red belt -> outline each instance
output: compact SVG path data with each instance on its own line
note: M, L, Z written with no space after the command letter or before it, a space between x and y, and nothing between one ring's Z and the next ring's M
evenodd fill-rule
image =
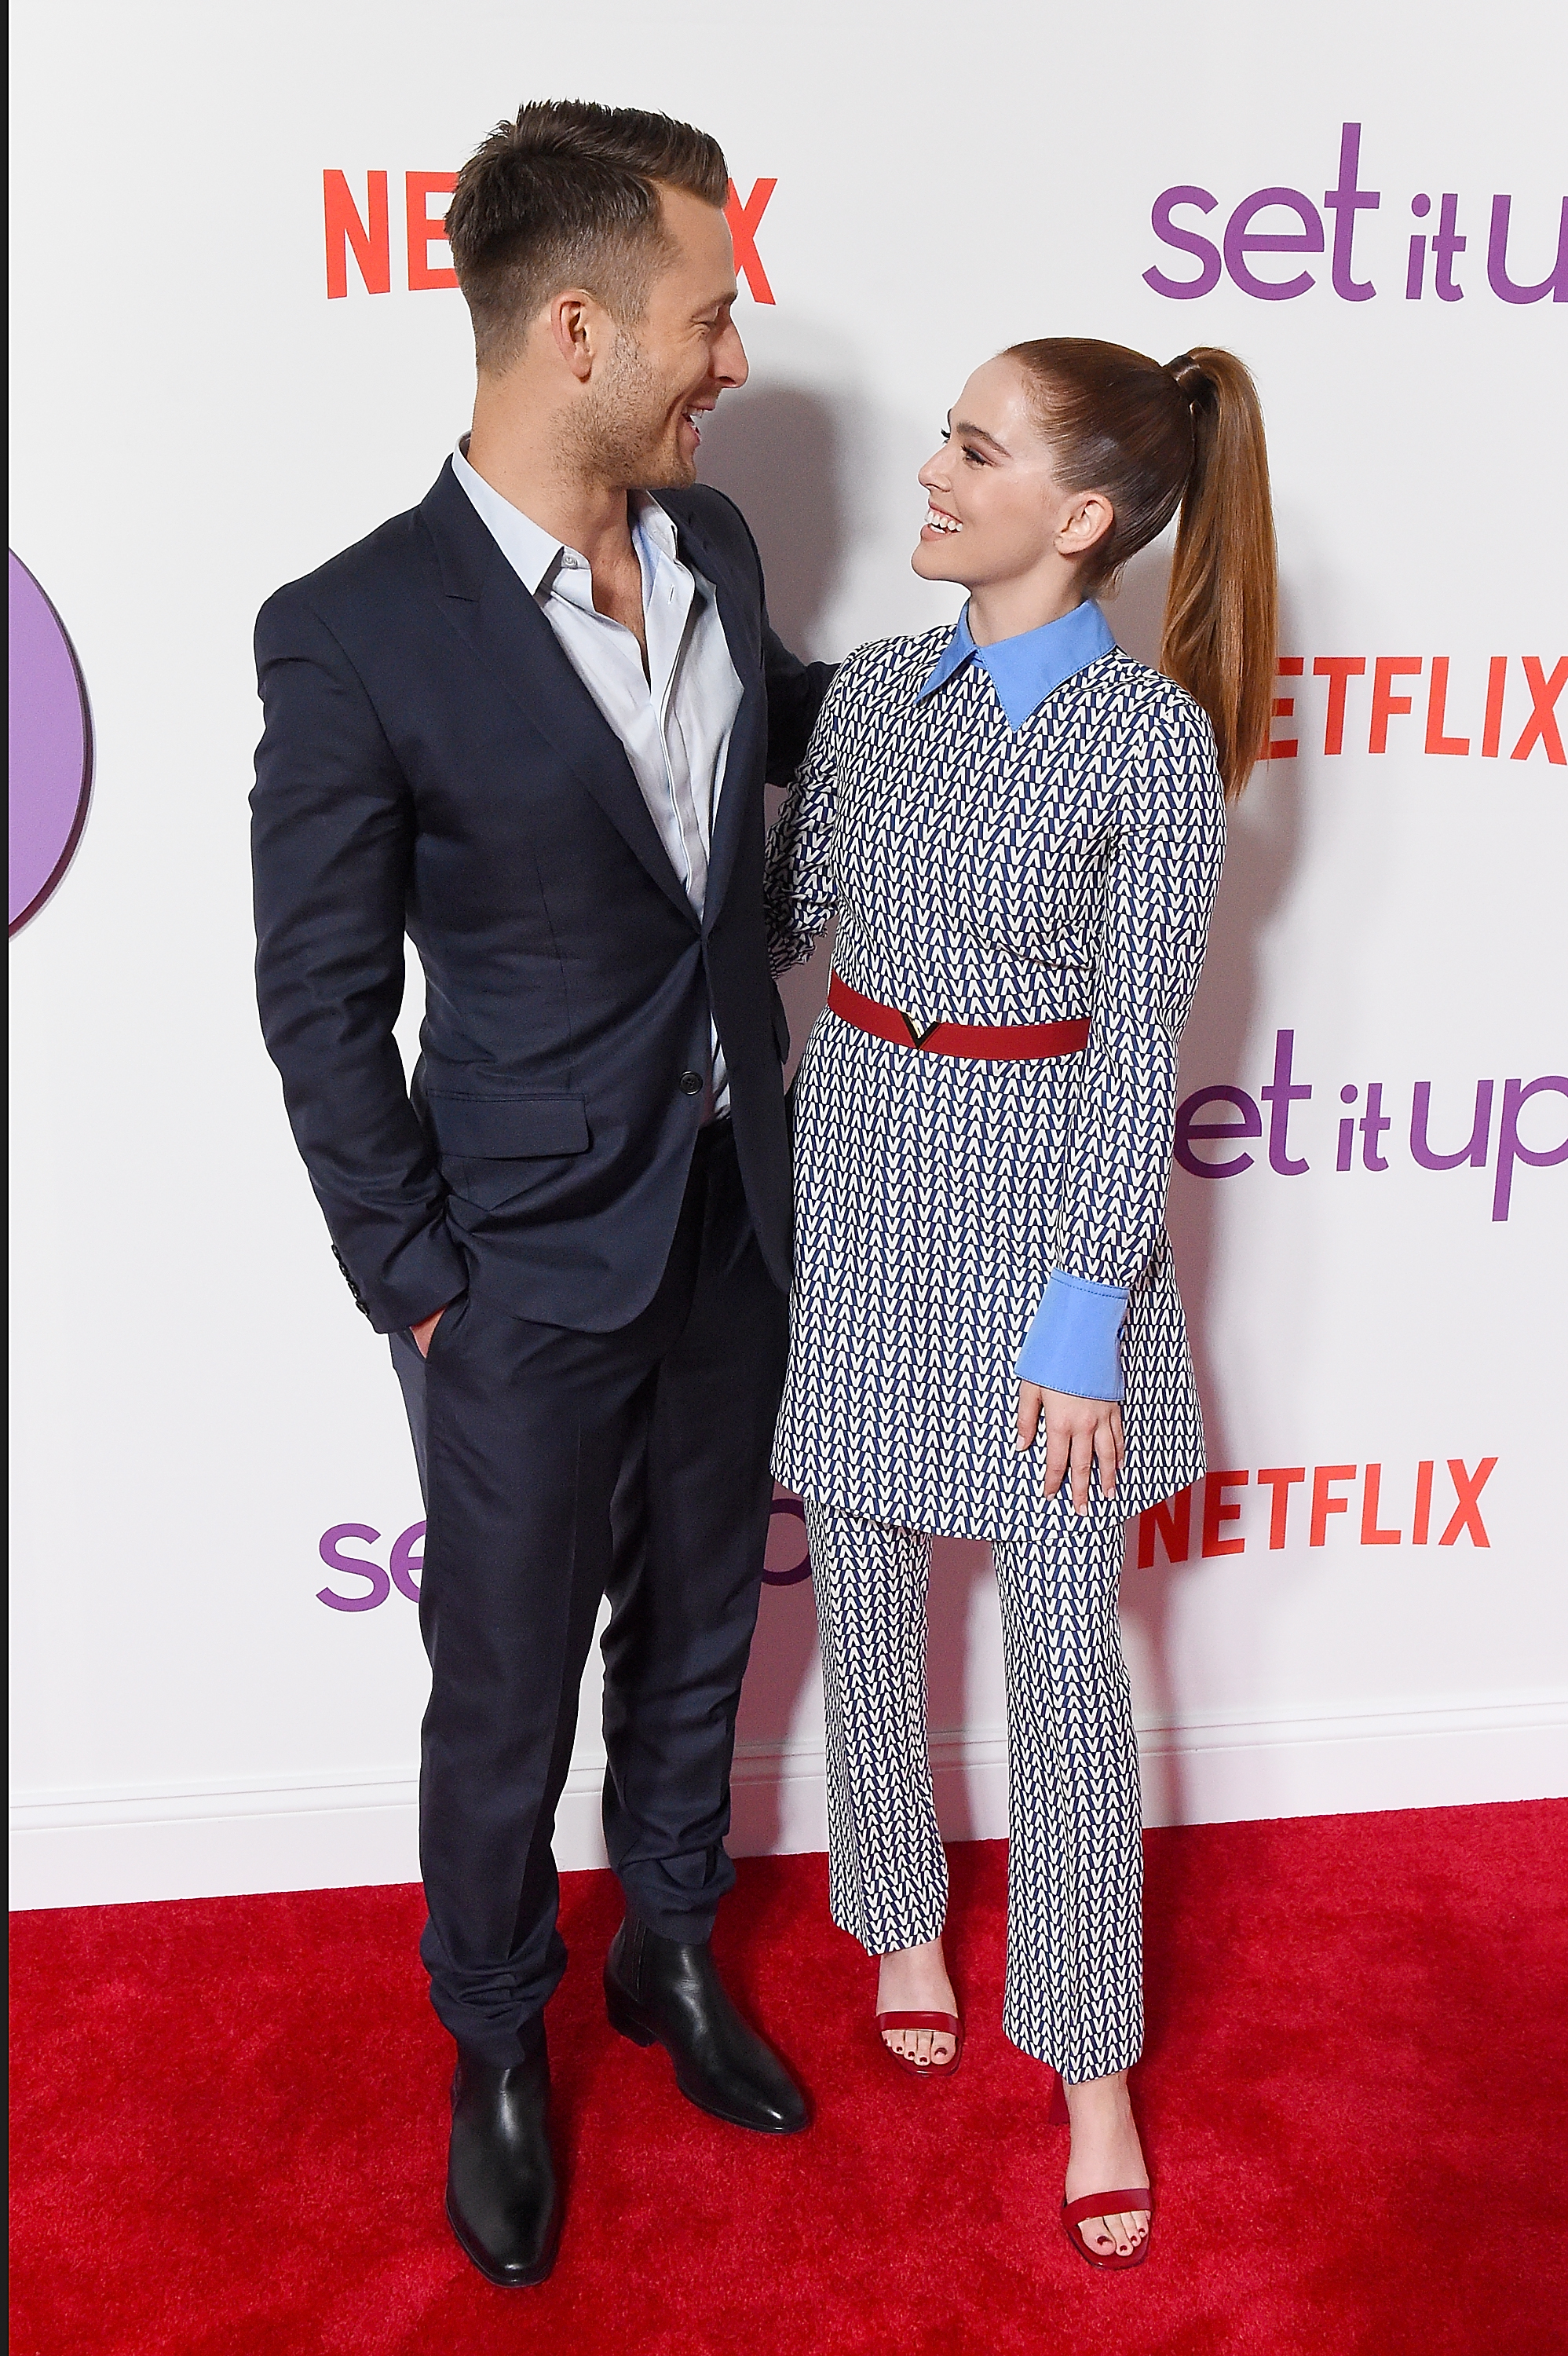
M830 976L827 1006L843 1020L872 1036L898 1044L954 1056L1009 1060L1050 1058L1079 1052L1088 1044L1091 1026L1087 1017L1044 1023L990 1026L940 1022L921 1033L904 1013L863 996L843 981L835 969Z

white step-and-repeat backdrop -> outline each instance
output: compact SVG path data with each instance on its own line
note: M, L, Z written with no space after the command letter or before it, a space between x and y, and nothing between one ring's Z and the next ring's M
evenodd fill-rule
M1285 617L1272 751L1236 820L1207 974L1187 1042L1172 1220L1209 1408L1211 1475L1132 1534L1125 1607L1155 1820L1221 1818L1520 1796L1565 1790L1563 1441L1565 1001L1564 237L1561 27L1517 0L1474 12L1321 0L1307 18L1236 5L963 11L878 0L538 5L59 0L24 16L15 54L13 663L16 1158L16 1897L26 1905L413 1878L421 1503L387 1352L351 1309L288 1133L251 1002L246 793L257 722L250 626L263 595L421 496L466 419L471 355L439 225L453 172L494 120L530 95L582 94L678 112L726 144L752 381L715 421L703 467L751 516L784 633L812 656L950 616L955 597L911 575L919 466L969 368L1010 339L1068 331L1171 353L1223 342L1254 368L1272 429ZM822 1845L822 1760L811 1596L788 1504L778 1513L736 1768L739 1847ZM932 1716L948 1826L1001 1831L1005 1762L995 1601L981 1548L945 1547L933 1604ZM598 1859L592 1676L560 1832L563 1862ZM1111 610L1126 644L1153 652L1164 570L1154 551ZM824 984L816 969L794 988L798 1040Z

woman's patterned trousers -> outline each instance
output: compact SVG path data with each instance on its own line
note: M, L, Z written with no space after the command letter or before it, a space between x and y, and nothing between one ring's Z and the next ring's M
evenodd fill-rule
M1009 1745L1008 1917L1004 2028L1011 2040L1074 2083L1113 2073L1136 2062L1142 2046L1141 1811L1136 1738L1116 1609L1125 1528L1117 1507L1094 1492L1087 1516L1074 1516L1060 1494L1046 1514L1044 1548L1000 1540L993 1546L1003 1622ZM935 1818L926 1737L926 1602L931 1538L806 1498L805 1505L821 1638L827 1719L831 1914L874 1955L922 1944L942 1933L947 1903L947 1868Z

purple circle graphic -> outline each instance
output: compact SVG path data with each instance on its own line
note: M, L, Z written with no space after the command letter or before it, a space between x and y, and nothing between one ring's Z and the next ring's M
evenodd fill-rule
M781 1569L763 1569L762 1575L764 1583L773 1586L787 1586L800 1583L811 1577L811 1558L807 1547L795 1563ZM801 1536L805 1536L805 1506L799 1499L786 1494L775 1494L770 1512L770 1537L773 1518L781 1515L798 1518L802 1526Z
M85 683L68 634L47 594L13 551L9 554L10 755L10 868L9 933L13 935L44 905L59 884L74 854L87 818L92 770L91 724Z

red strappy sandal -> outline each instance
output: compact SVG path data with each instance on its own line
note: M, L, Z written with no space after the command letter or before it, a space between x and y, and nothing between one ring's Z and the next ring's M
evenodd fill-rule
M1061 2216L1068 2239L1083 2259L1094 2267L1108 2270L1125 2270L1142 2264L1147 2255L1152 2233L1147 2231L1135 2251L1124 2255L1114 2251L1103 2254L1088 2247L1078 2227L1087 2218L1131 2212L1152 2216L1154 2204L1151 2191L1144 2187L1106 2191L1062 2202Z
M879 2012L875 2017L875 2025L886 2056L902 2069L923 2080L944 2079L955 2073L963 2056L965 2035L961 2020L957 2015L934 2011L899 2011ZM941 2032L954 2037L955 2049L950 2060L939 2063L919 2062L903 2054L894 2052L880 2038L884 2030L912 2030Z

